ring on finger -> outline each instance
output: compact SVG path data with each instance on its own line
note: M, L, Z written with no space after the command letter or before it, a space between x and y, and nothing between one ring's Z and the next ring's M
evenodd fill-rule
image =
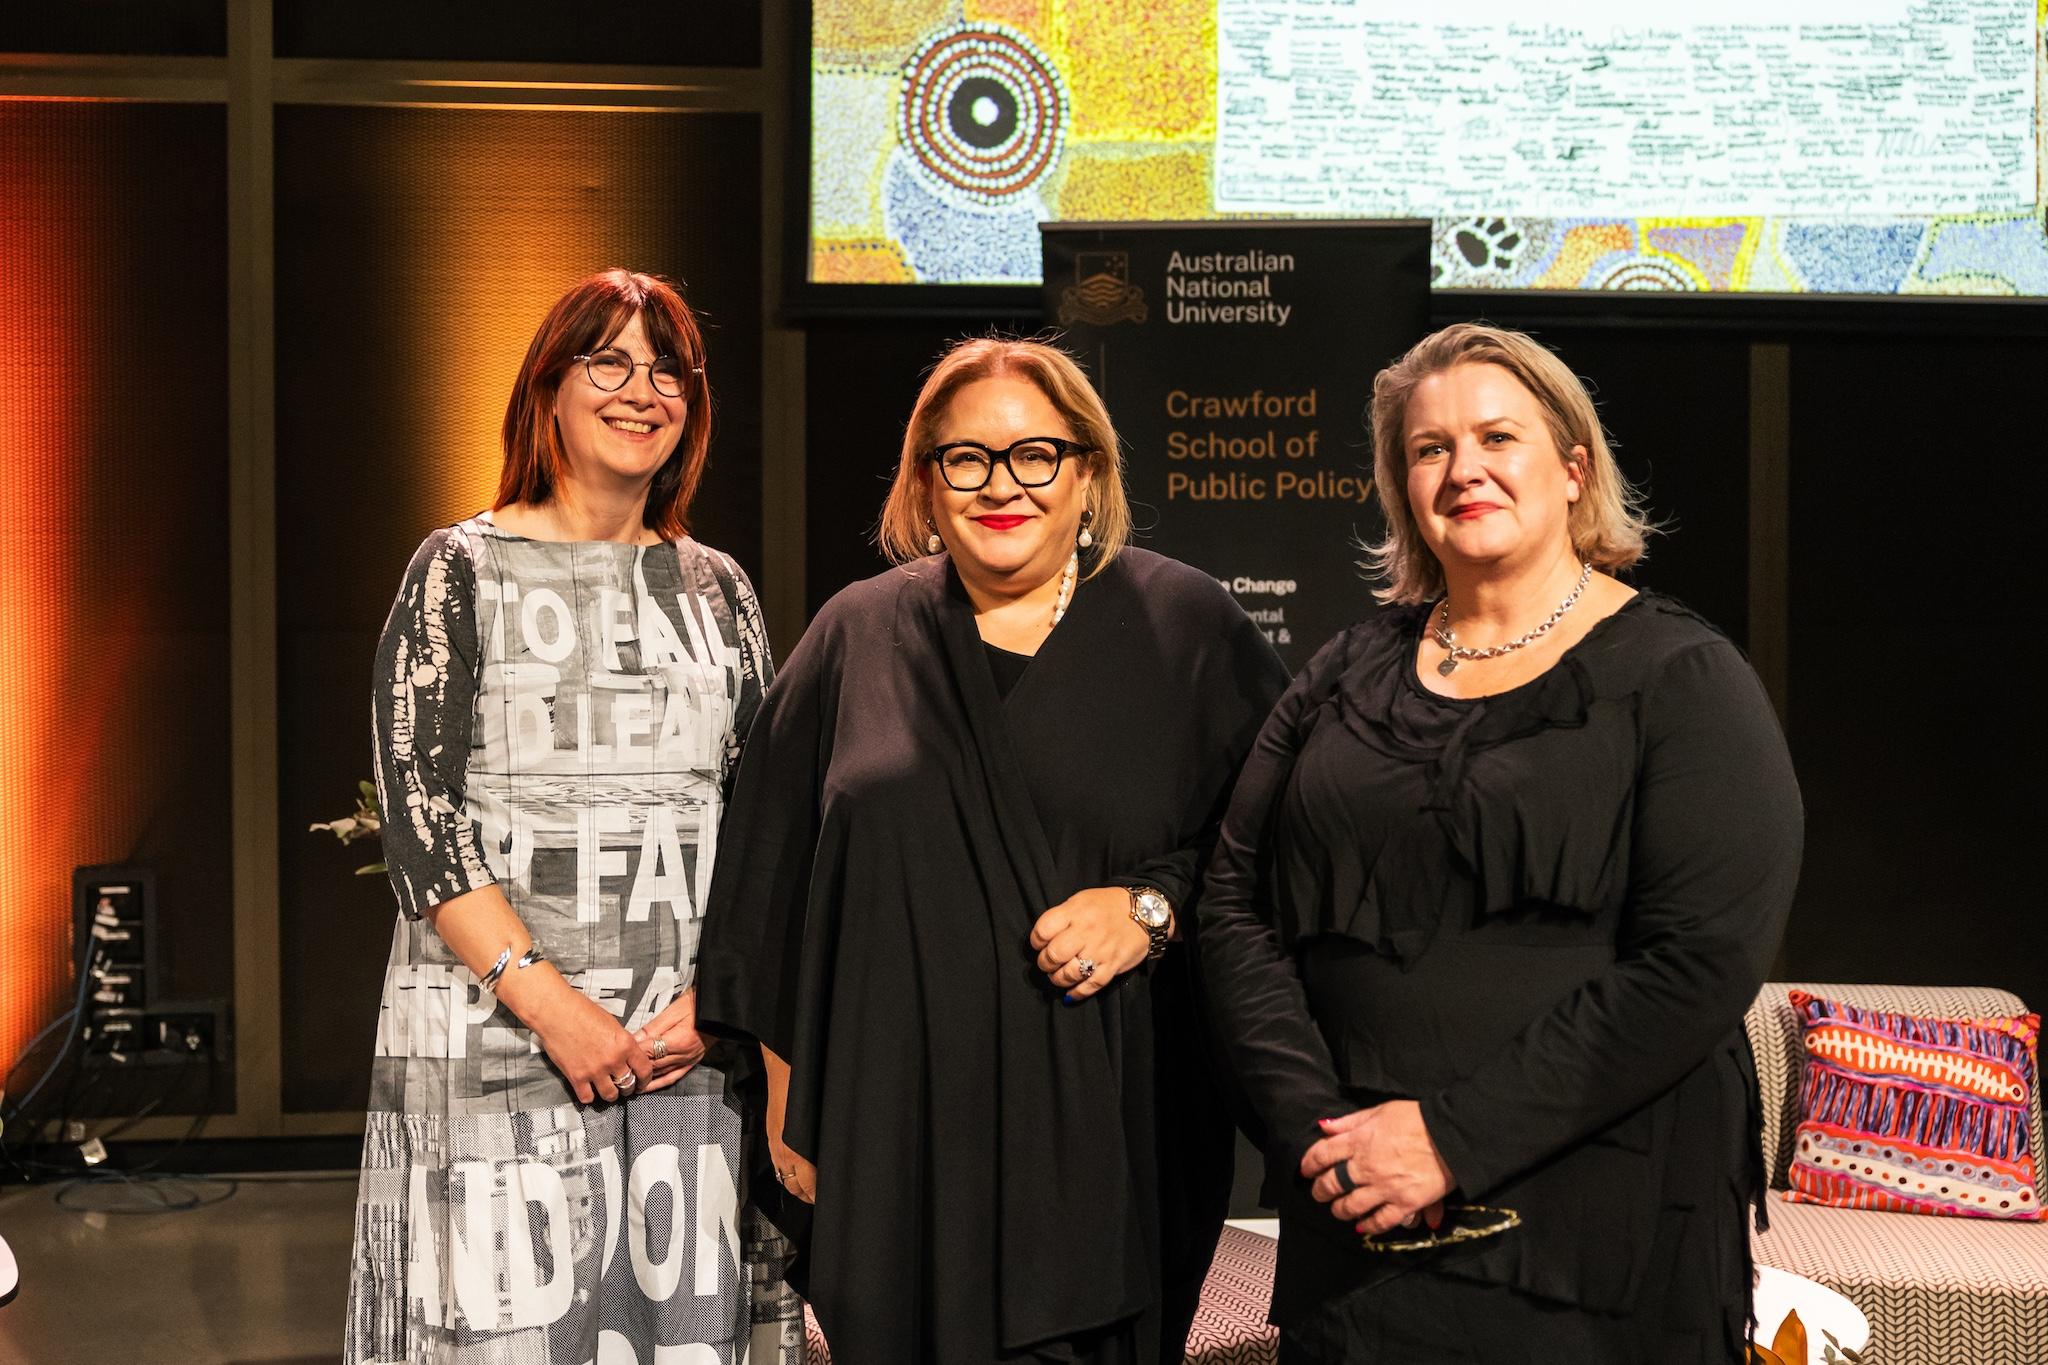
M637 1076L629 1070L621 1075L612 1078L615 1087L621 1090L632 1090L637 1084Z
M1078 967L1081 981L1086 981L1095 973L1098 964L1093 959L1086 957L1077 957L1075 961Z
M650 1048L651 1057L658 1060L668 1055L669 1048L665 1038L656 1037Z
M1334 1165L1332 1170L1339 1187L1340 1194L1349 1194L1357 1188L1358 1182L1351 1174L1349 1168L1349 1162L1348 1158Z

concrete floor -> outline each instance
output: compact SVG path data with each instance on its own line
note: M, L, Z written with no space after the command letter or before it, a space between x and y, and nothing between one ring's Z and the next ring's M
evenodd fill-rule
M241 1177L231 1197L199 1208L142 1214L109 1211L144 1207L144 1200L216 1199L224 1185L188 1182L137 1187L101 1184L72 1187L59 1205L59 1186L9 1187L0 1193L0 1230L21 1265L18 1297L0 1309L0 1365L329 1365L340 1360L356 1182L352 1172ZM1278 1231L1271 1219L1233 1222L1269 1236Z
M65 1202L109 1211L75 1211L57 1204L58 1186L12 1187L0 1194L0 1230L21 1264L19 1295L0 1311L0 1365L327 1365L340 1359L355 1195L355 1172L245 1177L224 1202L177 1212L123 1214L111 1209L143 1207L143 1199L215 1199L225 1187L207 1182L136 1187L99 1184L71 1188Z

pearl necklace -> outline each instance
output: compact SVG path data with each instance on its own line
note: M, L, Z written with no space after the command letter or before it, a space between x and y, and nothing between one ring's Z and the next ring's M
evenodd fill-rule
M1448 652L1437 668L1440 675L1449 677L1464 659L1484 660L1502 656L1520 650L1545 635L1575 606L1588 582L1592 571L1589 563L1582 563L1582 573L1572 591L1545 620L1524 635L1502 644L1483 648L1468 648L1455 644L1455 634L1449 629L1448 595L1443 599L1433 631L1437 643Z
M1051 622L1055 627L1060 623L1067 611L1075 589L1078 566L1078 551L1069 557L1063 571Z

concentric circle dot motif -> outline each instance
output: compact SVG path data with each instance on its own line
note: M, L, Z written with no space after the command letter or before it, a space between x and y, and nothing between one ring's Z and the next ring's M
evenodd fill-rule
M1636 257L1617 264L1591 287L1607 291L1660 291L1683 292L1697 288L1692 280L1675 266L1649 258Z
M1051 62L1025 35L1002 25L985 23L941 29L926 37L905 65L899 111L899 134L920 173L937 187L985 204L999 205L1029 190L1060 160L1069 113L1067 90Z

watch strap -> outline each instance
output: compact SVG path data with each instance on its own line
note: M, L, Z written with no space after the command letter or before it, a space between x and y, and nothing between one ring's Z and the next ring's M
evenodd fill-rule
M1131 900L1130 914L1133 921L1148 935L1148 946L1145 960L1149 962L1158 960L1165 952L1169 941L1173 922L1173 911L1170 900L1157 888L1146 886L1131 886L1126 888ZM1165 922L1154 925L1139 910L1140 895L1153 895L1169 907Z

